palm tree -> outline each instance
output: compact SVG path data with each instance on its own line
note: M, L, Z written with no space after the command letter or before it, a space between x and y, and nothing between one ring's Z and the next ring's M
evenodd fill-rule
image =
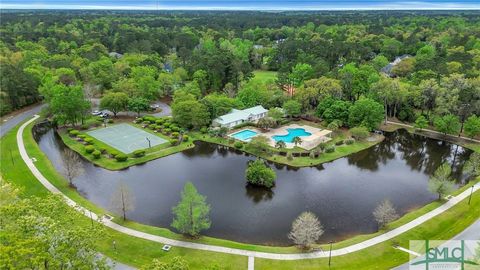
M303 141L302 140L300 137L297 136L293 138L293 142L295 145L296 146L298 145L296 144L301 145Z
M275 147L279 149L282 149L286 147L286 143L285 142L280 140L281 141L276 141Z

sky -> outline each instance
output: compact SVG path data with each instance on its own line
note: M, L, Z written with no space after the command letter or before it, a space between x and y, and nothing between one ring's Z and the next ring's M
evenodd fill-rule
M319 1L315 0L191 0L187 1L179 0L109 0L39 0L34 1L24 0L0 0L0 9L103 9L126 10L406 10L415 9L424 10L439 9L443 10L456 9L473 9L480 10L480 0L383 0L323 0Z

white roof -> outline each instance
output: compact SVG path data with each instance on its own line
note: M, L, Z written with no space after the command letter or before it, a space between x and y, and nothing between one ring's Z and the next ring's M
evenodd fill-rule
M221 116L215 119L216 122L220 124L227 124L241 120L245 120L244 121L248 120L249 116L252 115L257 115L268 112L269 111L262 107L264 106L258 105L260 106L257 106L242 110L239 110L233 109L231 113Z

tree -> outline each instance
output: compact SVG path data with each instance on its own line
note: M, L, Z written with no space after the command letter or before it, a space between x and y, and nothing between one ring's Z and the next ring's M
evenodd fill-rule
M428 126L428 122L426 118L422 115L419 115L415 121L414 127L417 129L421 130L427 128Z
M260 119L259 119L257 123L257 126L263 129L267 129L272 128L276 126L276 121L273 119L269 117L265 117Z
M303 141L302 140L299 136L295 136L293 139L293 142L295 146L300 145L301 145Z
M200 70L195 71L193 75L193 80L197 82L201 91L201 93L205 95L206 92L208 87L208 73L205 71L200 69Z
M291 81L293 85L297 87L301 85L304 81L312 78L314 74L314 72L312 66L308 64L303 63L299 63L293 67L291 72L288 76L289 80Z
M438 198L439 200L445 195L451 192L454 188L454 184L451 178L450 179L451 172L451 168L447 163L443 163L440 167L436 169L433 176L429 179L428 186L430 192L438 194Z
M261 186L268 188L272 188L275 183L276 173L270 167L266 165L264 161L257 159L257 160L249 162L245 173L247 181L250 184Z
M383 106L379 103L371 99L367 98L361 98L354 103L350 108L349 113L349 126L363 126L371 130L376 129L383 120Z
M464 126L464 131L467 136L471 138L472 138L480 134L480 117L476 116L477 115L472 115L465 121Z
M111 197L111 205L112 209L115 213L123 215L123 219L125 222L126 218L126 213L135 209L135 199L129 188L127 187L125 183L121 182L117 185L117 189L114 192Z
M201 231L210 228L211 224L209 217L210 207L206 202L206 197L199 194L194 186L191 182L187 182L181 194L181 201L171 210L175 216L171 225L173 227L182 233L194 237L198 236Z
M96 250L98 241L103 235L103 226L92 226L83 222L71 222L84 219L83 213L70 207L61 196L51 195L39 197L34 196L23 198L18 197L17 190L1 185L0 208L2 239L0 244L2 268L17 269L108 269L105 259L99 258ZM6 198L2 193L8 191L12 192Z
M267 115L273 119L277 122L281 120L283 118L284 114L283 110L280 108L272 108L268 111Z
M286 143L284 141L278 140L280 141L276 141L275 146L277 149L281 149L286 148Z
M349 115L349 111L351 104L351 103L347 101L337 100L332 103L330 107L326 108L322 115L322 118L329 123L330 123L336 120L340 121L342 123L347 123L348 121Z
M460 125L458 117L457 117L452 114L448 114L441 117L437 117L434 121L434 125L437 130L445 135L450 134L456 134L458 133L460 129Z
M285 112L286 115L290 117L298 117L301 113L301 105L298 101L294 100L288 100L283 104L283 108Z
M463 169L464 173L471 174L469 175L476 176L480 176L480 153L476 152L475 152L473 153L472 153L468 161L466 162L465 163Z
M373 213L375 219L381 228L385 227L387 224L393 221L399 217L395 209L392 204L389 200L385 200L379 204L375 209Z
M129 98L127 94L122 92L110 92L106 94L105 94L100 101L100 108L102 109L106 109L110 111L116 116L118 112L122 111L126 111L129 102Z
M70 123L75 126L79 120L84 120L87 112L90 107L90 103L85 99L81 86L68 86L61 84L55 84L50 88L50 92L48 100L49 104L49 108L54 115L56 120L60 123Z
M323 227L317 217L313 213L309 212L304 212L298 216L292 224L292 229L288 236L295 244L303 248L308 248L317 241L324 232Z
M65 148L63 152L63 157L64 165L63 167L64 173L69 182L69 186L73 187L73 182L72 182L74 178L80 176L84 171L83 166L82 168L82 163L77 153L67 148Z
M136 112L139 117L140 115L140 113L149 110L149 102L145 98L139 97L135 97L128 100L128 110L131 111Z
M267 137L260 135L258 136L256 136L251 139L246 146L246 150L251 152L258 153L263 151L267 151L267 150L269 146L269 141L270 141Z
M187 128L191 128L198 129L202 127L207 126L210 122L210 116L208 111L205 105L196 100L190 100L182 102L174 102L172 105L172 112L173 120L181 126Z
M153 259L152 262L141 267L140 270L189 270L189 267L187 262L181 257L176 256L178 257L175 257L169 262L168 263L160 261L159 259Z

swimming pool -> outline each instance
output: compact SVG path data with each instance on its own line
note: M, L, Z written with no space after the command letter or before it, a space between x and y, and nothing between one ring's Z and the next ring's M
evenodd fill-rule
M293 138L296 137L306 137L311 135L312 134L306 131L302 128L290 128L292 129L287 129L288 133L287 135L276 135L272 136L272 140L273 139L276 141L282 141L286 143L290 143L293 142Z
M230 135L230 137L232 137L239 140L244 141L249 141L250 139L258 134L257 132L250 130L246 129L241 131L240 131L236 133Z

